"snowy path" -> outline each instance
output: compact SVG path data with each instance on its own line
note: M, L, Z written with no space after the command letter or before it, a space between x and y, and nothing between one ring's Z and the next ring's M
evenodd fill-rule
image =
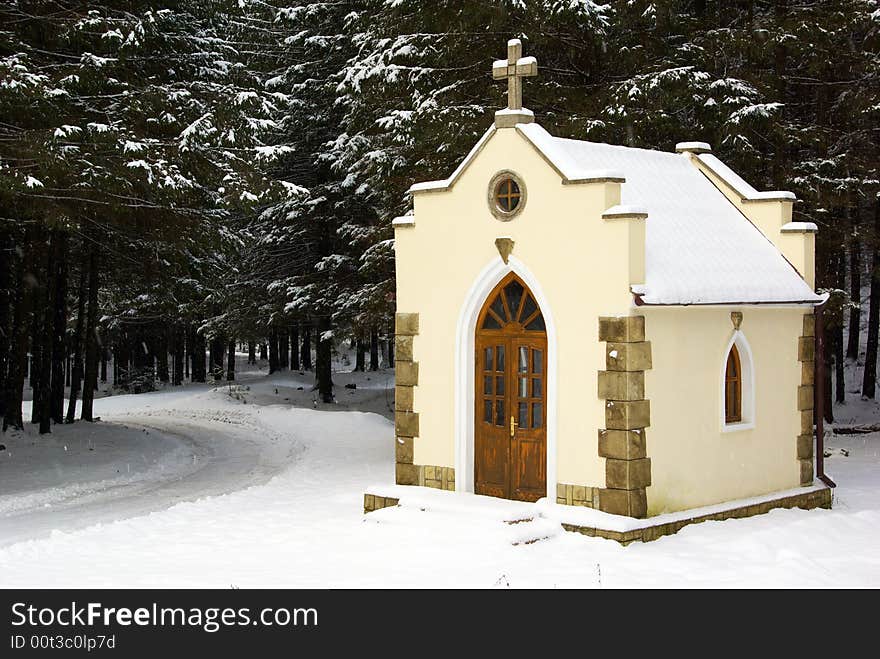
M163 510L181 502L224 494L264 483L295 459L298 447L277 437L251 420L251 415L209 410L191 411L168 409L163 411L104 416L104 430L147 429L152 438L165 440L170 449L159 457L157 466L133 477L124 476L93 482L84 482L23 495L0 497L0 546L47 536L53 531L68 531Z

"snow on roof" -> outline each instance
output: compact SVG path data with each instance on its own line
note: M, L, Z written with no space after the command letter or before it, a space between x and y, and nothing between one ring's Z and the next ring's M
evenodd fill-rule
M586 172L605 170L619 171L626 181L621 187L621 205L646 209L646 276L644 285L632 287L645 304L703 304L818 303L822 301L774 245L689 161L690 155L663 152L553 137L538 124L521 124L516 127L569 182L575 182ZM711 157L710 168L727 181L735 181L737 189L761 195L709 153L699 158Z
M787 191L773 191L759 192L752 186L711 153L703 153L697 156L704 165L721 178L737 192L744 201L779 200L796 200L796 196L792 193Z

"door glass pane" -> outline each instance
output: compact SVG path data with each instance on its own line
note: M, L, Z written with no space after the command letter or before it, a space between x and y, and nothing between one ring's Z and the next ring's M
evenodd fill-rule
M492 424L492 400L484 400L484 422Z
M542 315L539 315L527 325L525 329L532 331L542 331L546 330L544 320Z
M521 284L517 281L513 281L506 286L504 290L509 310L512 318L515 319L519 319L517 314L524 290Z
M505 419L504 406L504 400L496 400L495 405L496 416L495 421L495 425L500 426L504 426Z
M543 361L543 351L538 349L532 350L532 372L536 374L542 373Z
M527 295L526 300L524 304L522 313L520 319L521 323L525 321L537 310L537 306L531 295Z
M532 381L532 391L531 396L534 398L542 398L542 383L540 378L533 378Z
M519 378L519 397L524 398L528 397L528 378L524 377Z
M518 423L520 428L526 429L528 428L527 409L527 403L521 402L518 405Z
M532 428L538 428L542 427L542 423L543 407L541 403L532 403Z
M501 346L497 346L497 360L496 371L501 372L505 371L505 348L502 344Z
M509 319L506 314L503 305L500 294L492 303L490 308L497 314L499 318L503 319L505 322L509 322Z
M500 323L492 315L487 313L484 320L483 325L483 329L500 329L501 327Z
M504 376L497 376L495 385L496 387L496 395L500 396L504 395Z
M484 376L484 394L489 395L493 394L492 387L492 380L493 380L492 376Z
M493 348L489 347L484 349L484 359L483 370L490 371L493 369Z
M522 346L519 349L519 359L518 370L522 373L527 372L528 366L528 347Z

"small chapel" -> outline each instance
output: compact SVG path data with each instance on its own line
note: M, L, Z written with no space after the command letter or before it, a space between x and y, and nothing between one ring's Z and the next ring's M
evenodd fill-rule
M814 291L814 223L791 221L795 195L785 191L758 191L718 159L706 142L683 142L667 152L554 137L522 103L523 78L537 75L537 60L523 56L520 40L509 41L507 58L493 63L492 75L508 83L508 104L449 177L411 186L413 213L395 219L396 284L395 484L561 506L590 508L610 515L649 519L683 511L739 517L779 507L831 507L831 481L814 472L814 309L827 299ZM367 497L367 511L396 503L399 493Z

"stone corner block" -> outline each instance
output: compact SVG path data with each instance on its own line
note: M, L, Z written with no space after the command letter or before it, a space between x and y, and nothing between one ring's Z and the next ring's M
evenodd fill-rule
M414 439L411 437L395 437L395 462L398 464L413 464L414 450Z
M418 383L418 374L419 376L418 362L402 361L395 361L395 374L397 386L416 386Z
M413 361L413 344L414 342L413 335L397 335L394 337L395 359L399 361Z
M610 430L629 430L645 428L650 425L650 400L624 401L608 400L605 405L606 417L606 428Z
M602 399L623 400L640 400L645 398L645 380L644 371L599 371L598 376L598 397Z
M642 342L645 338L645 320L644 316L623 316L619 317L599 317L599 341L624 342Z
M395 335L408 335L410 336L419 334L419 313L397 313L395 317Z
M400 485L419 485L419 471L417 465L397 463L395 468L396 474L396 483Z
M801 411L811 410L814 406L814 390L813 385L800 385L798 388L798 410Z
M803 323L802 336L807 337L813 337L815 334L815 318L814 314L805 314L803 317Z
M812 460L813 456L813 434L803 434L798 436L797 441L797 456L799 460Z
M612 489L601 488L599 497L600 509L604 512L638 518L643 518L647 516L647 499L645 489L630 490Z
M646 457L645 431L640 429L632 430L599 429L598 434L598 452L600 457L624 460L634 460Z
M651 485L651 462L649 458L644 458L633 460L610 459L606 460L606 486L613 489L632 490L646 487Z
M606 342L606 370L611 371L642 371L652 369L651 343L646 341L628 343L620 342Z
M800 471L800 484L803 486L808 486L813 484L813 459L799 459Z
M419 414L416 412L395 412L395 430L397 435L403 437L419 437Z
M801 336L798 340L798 360L802 362L811 362L815 361L815 338L811 336Z

